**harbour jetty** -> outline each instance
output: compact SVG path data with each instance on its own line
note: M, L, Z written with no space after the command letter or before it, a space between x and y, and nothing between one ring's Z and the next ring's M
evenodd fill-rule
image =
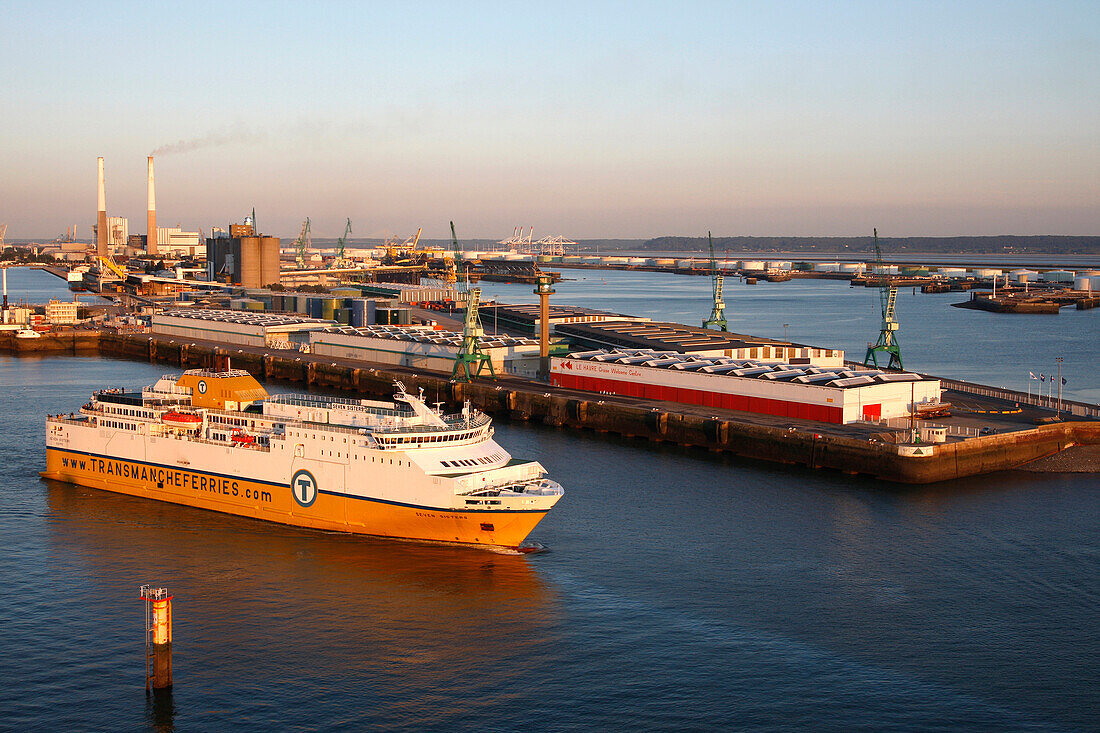
M224 368L231 359L233 368L245 369L261 380L299 383L308 388L336 390L372 397L390 396L394 379L401 379L412 391L422 387L431 400L459 404L467 400L486 413L514 420L530 420L564 428L614 434L632 438L696 447L758 460L864 475L899 483L924 484L1015 468L1077 445L1100 445L1100 422L1080 419L951 442L899 445L886 433L846 434L830 430L831 426L799 420L797 425L780 425L737 411L641 400L561 388L511 377L467 383L450 382L447 375L399 367L379 366L290 351L231 348L210 342L186 342L145 334L78 331L60 334L46 334L29 347L6 334L0 335L0 352L19 354L64 354L93 352L103 356L170 364L181 368Z

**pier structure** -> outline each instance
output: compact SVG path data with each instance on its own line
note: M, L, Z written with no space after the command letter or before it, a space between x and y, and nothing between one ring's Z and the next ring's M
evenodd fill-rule
M134 334L89 332L81 343L107 356L170 364L182 368L222 368L231 357L234 368L245 369L261 380L297 383L307 389L332 389L367 396L390 396L394 379L453 404L469 403L486 413L514 420L530 420L568 429L587 430L732 454L750 459L836 470L899 483L924 484L1015 468L1075 446L1100 446L1100 406L1062 401L1066 421L1040 425L1002 422L1012 415L981 415L1002 427L991 433L924 446L918 455L896 441L899 431L878 424L836 425L803 419L753 414L720 407L672 403L640 397L617 396L553 386L498 374L496 381L452 382L448 374L289 351L280 351ZM967 392L958 396L997 402L1017 413L1025 394L944 381L947 386ZM20 353L24 345L0 333L0 351ZM53 340L48 335L32 340L34 353L46 353ZM57 353L73 353L72 337ZM1035 413L1053 417L1053 410L1031 410Z

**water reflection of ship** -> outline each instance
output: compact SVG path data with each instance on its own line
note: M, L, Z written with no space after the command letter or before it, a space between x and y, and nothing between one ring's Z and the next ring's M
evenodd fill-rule
M317 665L333 665L347 671L393 675L393 665L418 678L417 684L454 683L455 675L520 676L523 670L501 671L507 662L532 644L546 644L561 613L559 600L531 566L540 558L462 547L387 540L285 527L46 480L53 540L59 554L87 561L86 575L93 584L115 586L151 581L170 586L177 599L177 639L186 638L189 659L216 661L218 679L255 675L258 655L280 674L310 674ZM210 669L198 673L209 682Z

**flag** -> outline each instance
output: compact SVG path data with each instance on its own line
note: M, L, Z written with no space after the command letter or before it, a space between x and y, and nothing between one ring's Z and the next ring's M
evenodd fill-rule
M1035 380L1038 378L1034 375L1034 373L1029 371L1029 375L1030 379Z
M1068 383L1065 377L1061 378L1061 384L1064 386Z
M1041 382L1045 382L1045 375L1041 373L1039 378Z

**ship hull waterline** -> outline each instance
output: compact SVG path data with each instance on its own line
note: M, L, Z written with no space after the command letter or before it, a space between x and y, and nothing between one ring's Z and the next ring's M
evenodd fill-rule
M49 447L46 451L47 467L40 477L97 489L297 527L407 540L516 549L550 510L515 511L485 510L466 511L409 505L321 491L309 507L303 507L295 501L289 485L226 477L202 471Z

